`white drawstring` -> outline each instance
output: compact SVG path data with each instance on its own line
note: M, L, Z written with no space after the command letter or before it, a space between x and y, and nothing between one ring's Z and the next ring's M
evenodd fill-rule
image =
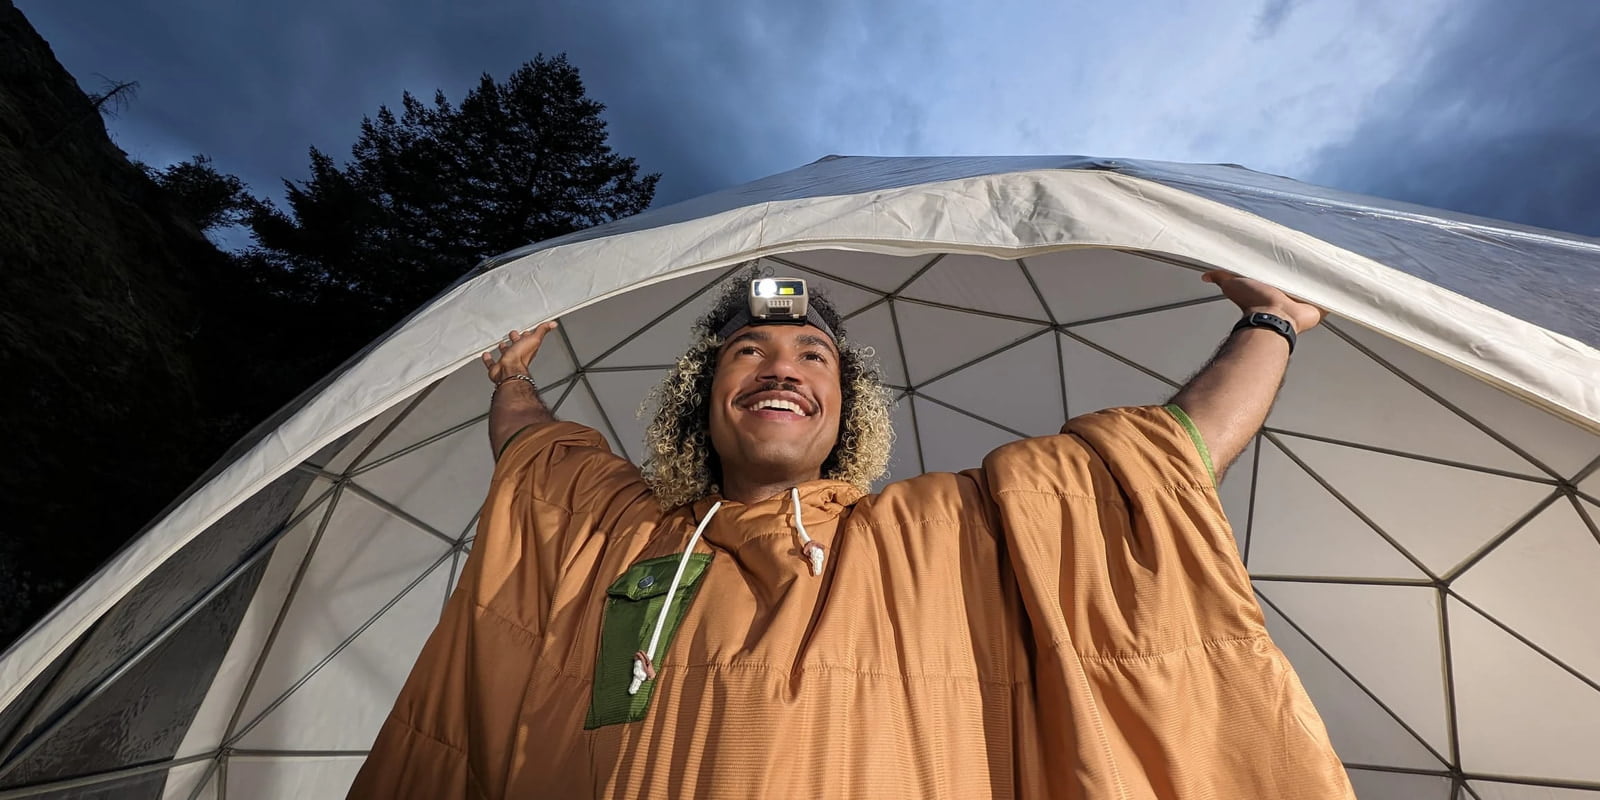
M711 507L704 519L700 522L684 550L666 594L665 600L658 615L647 649L634 653L632 676L628 689L630 695L636 695L644 681L654 679L656 674L653 662L664 626L690 556L701 535L721 506L720 500ZM810 538L804 527L802 509L797 486L791 489L795 528L802 543L801 552L809 563L812 576L820 576L825 565L826 553L824 546Z
M690 556L701 535L721 506L720 500L711 507L707 514L697 527L684 550L666 594L664 602L658 615L650 641L646 650L635 652L633 664L632 679L628 688L628 695L636 695L645 679L654 679L656 673L653 662L664 625Z
M809 561L812 576L821 576L827 555L823 546L809 537L804 527L802 516L802 508L797 487L792 487L791 492L793 504L795 527L802 542L801 553Z

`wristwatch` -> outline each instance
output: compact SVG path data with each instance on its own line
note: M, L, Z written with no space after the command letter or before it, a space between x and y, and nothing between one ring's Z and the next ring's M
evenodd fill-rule
M1273 314L1262 312L1254 312L1246 315L1235 325L1230 334L1249 328L1262 328L1274 331L1283 336L1287 341L1292 355L1296 342L1296 333L1293 326L1288 320Z

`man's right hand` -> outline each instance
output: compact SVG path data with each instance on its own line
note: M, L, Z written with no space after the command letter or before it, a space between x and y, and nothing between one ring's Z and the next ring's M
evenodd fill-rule
M489 379L497 385L514 375L529 375L529 366L535 357L546 335L557 327L557 321L548 321L527 332L511 331L508 335L508 340L500 343L497 348L500 357L495 358L495 351L484 352L481 357L488 372Z
M549 321L528 332L513 331L497 347L499 357L495 358L495 351L484 352L481 357L489 378L496 385L491 398L488 431L492 450L497 459L510 439L527 426L555 421L554 415L543 402L532 382L529 369L546 335L557 327L557 322ZM526 381L512 378L518 376L529 376Z

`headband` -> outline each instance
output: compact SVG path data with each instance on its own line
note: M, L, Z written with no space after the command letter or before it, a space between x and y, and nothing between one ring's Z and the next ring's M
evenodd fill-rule
M742 309L723 325L717 334L719 339L724 341L736 331L746 326L782 324L787 325L796 325L809 324L821 330L837 344L838 338L825 320L813 309L808 308L804 318L755 318L748 309Z

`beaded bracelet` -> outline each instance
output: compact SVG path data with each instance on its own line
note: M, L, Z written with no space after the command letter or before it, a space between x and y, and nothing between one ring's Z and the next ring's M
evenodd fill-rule
M508 383L519 380L527 382L533 391L538 392L538 387L534 380L529 376L525 374L514 374L494 384L496 392L502 386Z

